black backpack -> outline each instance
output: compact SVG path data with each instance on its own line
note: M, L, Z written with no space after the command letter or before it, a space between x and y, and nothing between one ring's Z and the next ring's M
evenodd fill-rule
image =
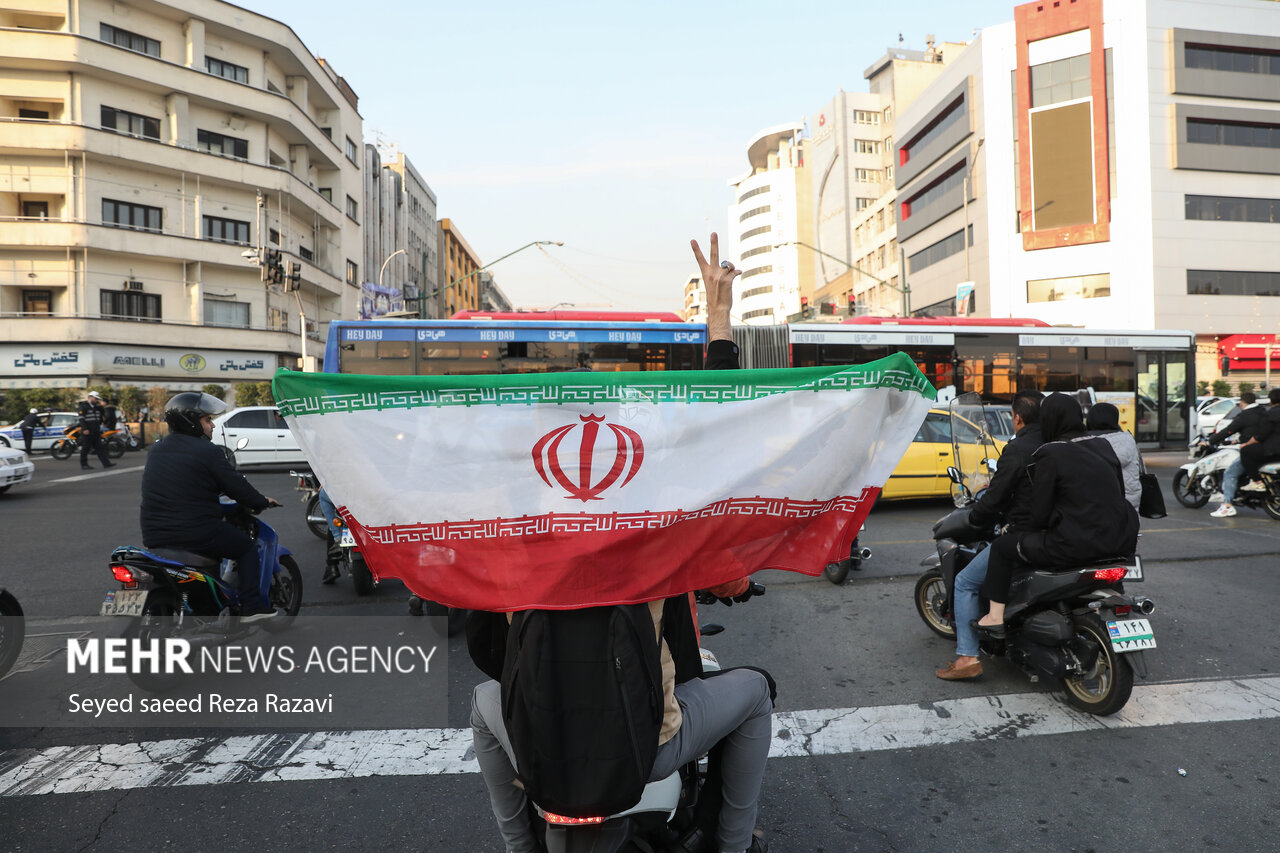
M560 611L532 610L515 613L508 631L502 673L502 715L511 742L514 762L529 797L545 810L570 817L606 816L628 809L639 801L655 761L664 710L661 664L654 623L647 604L635 604Z

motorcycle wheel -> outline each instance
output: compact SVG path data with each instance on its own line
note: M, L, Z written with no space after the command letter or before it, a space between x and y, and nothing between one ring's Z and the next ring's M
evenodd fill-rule
M320 510L318 494L314 494L307 500L305 515L308 528L317 538L327 542L330 538L327 520Z
M840 561L827 564L823 573L823 577L833 584L840 585L847 579L850 569L851 557Z
M75 449L75 444L69 440L65 439L61 439L54 442L50 449L51 456L56 459L63 460L70 458Z
M363 559L354 554L350 554L349 572L355 592L360 596L367 596L373 591L374 583L372 573ZM353 549L344 549L349 552Z
M453 636L464 630L466 622L468 611L464 609L451 608L436 602L428 600L423 601L425 614L429 617L441 617L430 619L431 627L441 636Z
M130 623L123 635L125 639L136 639L145 644L153 640L162 640L173 635L178 623L179 602L175 593L166 589L155 589L149 593L141 615ZM131 658L127 664L128 678L139 687L152 693L162 693L173 689L179 685L182 679L182 673L156 673L145 671Z
M104 449L109 459L117 459L124 455L125 451L125 447L123 442L117 438L113 437L104 441Z
M1182 505L1189 508L1196 509L1203 507L1209 500L1209 495L1200 491L1198 481L1194 481L1189 478L1186 470L1180 469L1175 473L1172 485L1172 489L1175 499Z
M17 599L9 592L0 593L0 678L4 677L16 662L23 644L25 633L25 623L23 611Z
M956 636L956 629L942 610L946 592L941 572L935 569L930 569L920 576L915 585L914 596L915 605L918 613L930 630L942 637L953 640Z
M1087 653L1081 655L1081 663L1089 669L1085 674L1062 679L1068 703L1079 710L1099 716L1106 716L1118 712L1127 702L1132 691L1134 675L1130 664L1114 651L1105 623L1099 616L1088 614L1074 617L1073 624L1075 635L1074 645Z
M271 605L281 612L278 616L261 623L264 630L270 633L277 633L288 629L295 619L301 606L303 585L301 572L295 560L291 556L285 555L279 558L282 571L274 576L268 592Z
M1280 520L1280 496L1273 494L1268 494L1263 503L1263 509L1269 517L1276 520Z

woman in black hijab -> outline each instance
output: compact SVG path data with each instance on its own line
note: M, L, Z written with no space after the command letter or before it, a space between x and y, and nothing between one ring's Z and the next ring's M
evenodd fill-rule
M976 627L995 637L1004 636L1004 615L1012 572L1029 564L1041 568L1063 566L1134 554L1139 522L1135 509L1125 500L1120 462L1109 443L1085 435L1080 407L1074 398L1055 392L1040 407L1041 427L1045 442L1033 455L1029 469L1033 483L1030 531L999 537L994 543L982 594L991 601L990 613L976 621Z

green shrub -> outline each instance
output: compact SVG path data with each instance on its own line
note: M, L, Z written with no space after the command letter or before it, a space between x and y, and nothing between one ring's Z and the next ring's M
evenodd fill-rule
M1226 397L1231 395L1231 387L1229 382L1225 380L1219 379L1212 382L1212 394L1221 397Z

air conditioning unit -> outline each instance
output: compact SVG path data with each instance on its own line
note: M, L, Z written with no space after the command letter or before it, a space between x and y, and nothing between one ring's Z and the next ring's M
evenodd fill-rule
M135 280L126 280L124 283L124 291L143 291L143 282Z

